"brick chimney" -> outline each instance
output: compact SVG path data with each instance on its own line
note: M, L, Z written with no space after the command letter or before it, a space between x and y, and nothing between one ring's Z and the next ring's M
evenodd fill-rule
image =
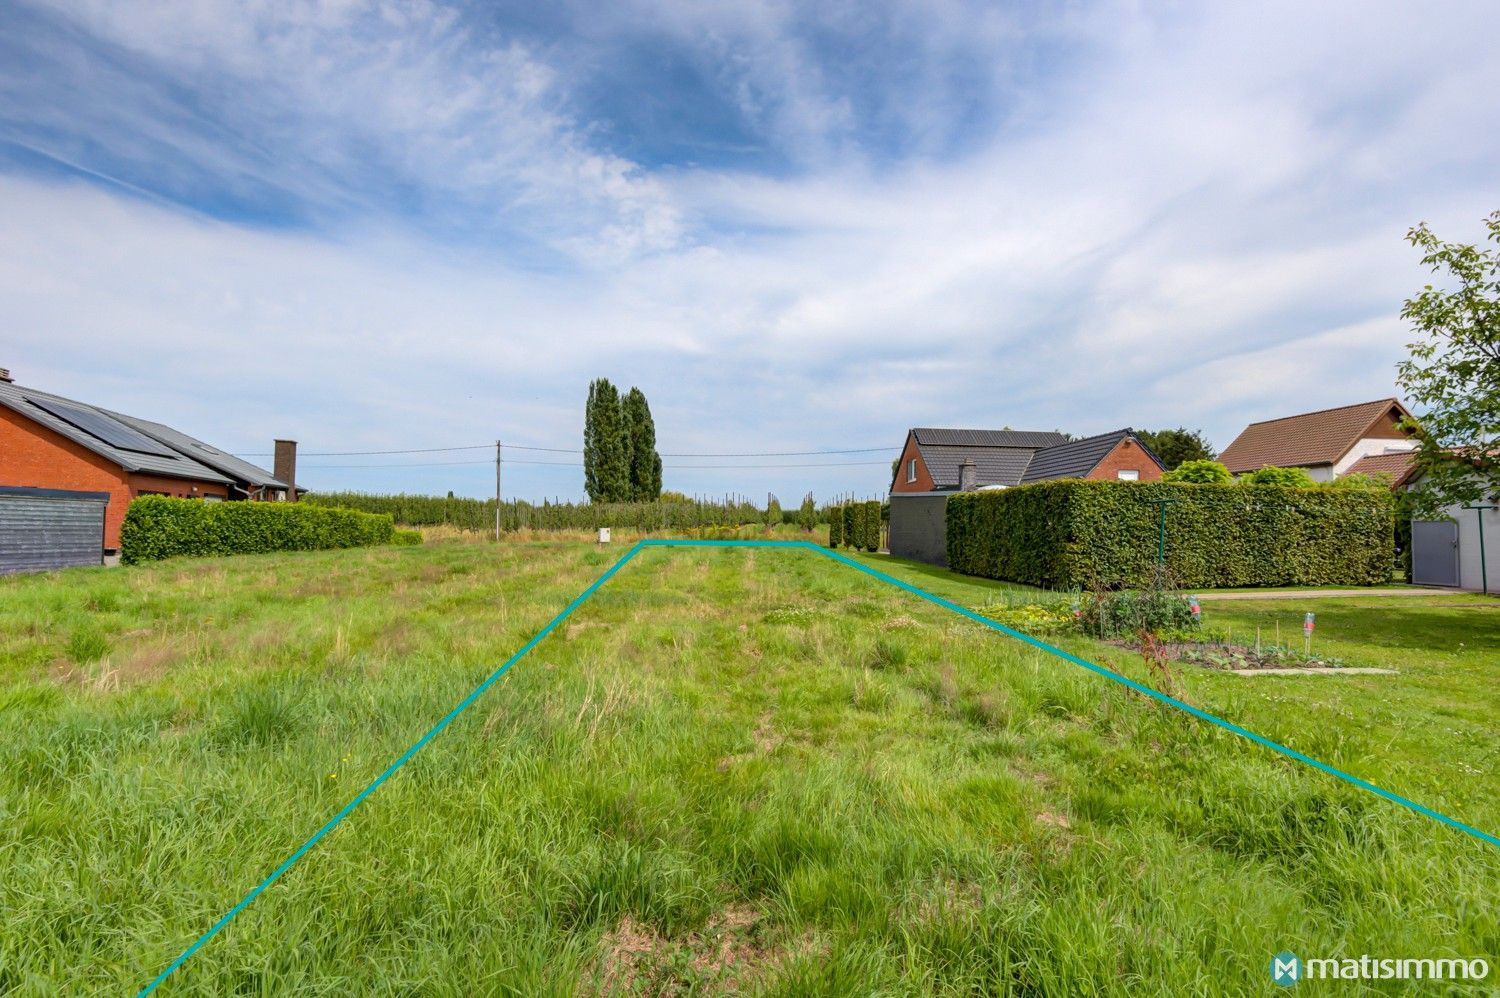
M971 458L966 457L960 466L959 473L959 491L964 492L976 491L977 487L977 467Z
M276 478L289 484L287 501L297 502L296 475L296 457L297 441L277 439L274 443L274 461L273 472Z

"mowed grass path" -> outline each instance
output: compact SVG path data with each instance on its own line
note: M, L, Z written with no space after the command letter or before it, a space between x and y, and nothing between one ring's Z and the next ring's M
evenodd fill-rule
M809 553L700 549L644 552L168 981L160 994L772 993L1268 994L1270 954L1496 957L1500 851ZM620 555L577 543L441 544L424 547L189 562L0 582L0 993L120 993L138 990ZM1339 679L1304 680L1272 710L1237 676L1190 677L1190 695L1203 707L1274 722L1271 738L1318 727L1313 754L1347 768L1388 757L1429 790L1449 788L1448 770L1426 767L1431 738L1393 739L1368 723L1370 689ZM1497 828L1493 765L1451 791L1465 821ZM1451 692L1458 725L1495 693L1496 663L1483 657ZM1451 754L1479 768L1494 740L1456 743ZM1414 701L1399 706L1402 724L1423 723Z

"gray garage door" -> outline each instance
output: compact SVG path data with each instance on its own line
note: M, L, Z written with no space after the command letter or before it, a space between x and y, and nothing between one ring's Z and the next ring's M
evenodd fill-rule
M0 486L0 574L53 569L83 565L98 565L102 562L105 512L109 497L108 493L79 492Z
M891 496L888 550L892 555L946 566L946 495L903 495L896 493Z
M1416 584L1443 586L1458 586L1459 579L1458 524L1452 521L1414 521L1412 525L1412 582Z

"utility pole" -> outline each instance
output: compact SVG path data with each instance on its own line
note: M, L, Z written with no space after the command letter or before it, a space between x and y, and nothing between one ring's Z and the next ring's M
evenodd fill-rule
M497 438L496 445L495 463L496 477L496 494L495 535L496 543L500 541L501 525L501 476L502 448L501 441Z

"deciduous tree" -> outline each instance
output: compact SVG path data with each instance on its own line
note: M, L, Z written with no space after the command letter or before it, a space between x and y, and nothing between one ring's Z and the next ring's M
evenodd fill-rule
M1401 315L1412 323L1420 338L1407 345L1411 356L1397 365L1398 382L1420 415L1414 427L1419 444L1414 460L1421 477L1413 498L1419 514L1431 516L1447 505L1500 501L1500 252L1483 246L1443 242L1423 223L1408 231L1407 241L1423 252L1422 263L1448 278L1443 288L1430 284L1404 304ZM1500 210L1486 218L1487 241L1500 243Z
M1233 480L1233 476L1226 466L1216 461L1203 459L1184 461L1175 468L1166 472L1163 476L1163 481L1181 483L1204 484L1227 484Z
M813 493L809 491L804 498L799 508L797 519L798 525L806 532L810 532L815 528L817 521L817 511Z
M1217 455L1200 430L1190 431L1183 427L1178 428L1139 432L1140 439L1161 459L1166 470L1171 472L1187 461L1213 461Z

